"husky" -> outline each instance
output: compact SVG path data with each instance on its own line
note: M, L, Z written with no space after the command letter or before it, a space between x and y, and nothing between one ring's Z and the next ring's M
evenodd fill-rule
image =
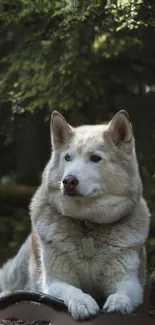
M30 206L30 212L32 228L31 234L24 243L15 257L7 262L0 270L0 283L1 295L18 290L24 290L39 291L50 295L63 301L74 319L84 319L96 315L99 311L99 301L105 298L102 308L104 312L111 313L111 312L130 313L134 311L136 307L143 303L144 290L146 281L146 270L143 250L148 234L150 222L150 213L143 196L142 184L136 156L134 135L127 111L119 111L108 124L72 127L59 112L53 111L51 119L51 132L52 152L51 157L43 172L41 185L33 196Z

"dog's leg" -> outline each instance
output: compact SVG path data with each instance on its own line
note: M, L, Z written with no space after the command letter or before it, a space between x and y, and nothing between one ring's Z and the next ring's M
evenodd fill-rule
M62 247L59 252L59 248L58 243L59 233L55 245L52 241L47 244L44 240L41 240L41 246L42 250L41 253L42 269L42 273L40 283L41 283L40 287L41 291L54 297L62 300L67 307L69 311L74 319L84 319L96 315L99 311L99 307L94 299L89 295L84 293L80 288L80 276L77 271L74 262L72 265L72 258L67 259L67 256L68 242L65 250L65 254L61 253L63 252ZM66 238L67 238L68 234L65 234ZM73 249L71 247L71 252ZM61 245L63 246L63 242Z
M73 286L63 282L54 282L47 287L44 291L44 292L49 294L59 299L63 300L64 304L67 306L69 311L74 319L83 319L88 318L95 315L99 312L99 308L95 300L89 295L84 293L79 289Z
M119 255L115 258L111 259L107 265L104 269L104 280L103 289L106 294L108 298L103 307L103 310L107 312L112 312L131 313L138 305L142 304L143 300L143 293L144 289L142 285L138 276L138 271L140 266L140 262L139 255L138 251L131 250L125 253Z
M103 311L108 312L120 312L124 314L125 313L131 313L138 305L142 304L143 298L143 289L137 277L131 277L131 278L117 282L114 289L112 294L110 294L106 301L104 306L103 307Z

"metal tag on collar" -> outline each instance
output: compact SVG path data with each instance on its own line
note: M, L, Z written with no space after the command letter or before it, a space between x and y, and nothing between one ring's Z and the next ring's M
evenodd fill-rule
M82 248L84 256L88 257L92 257L95 253L95 249L94 242L93 238L89 235L87 236L86 236L81 240Z

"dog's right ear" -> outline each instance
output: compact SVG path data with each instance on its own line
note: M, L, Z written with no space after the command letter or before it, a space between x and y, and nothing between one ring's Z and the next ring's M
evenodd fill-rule
M132 148L133 144L133 133L131 124L129 120L129 117L127 112L123 110L117 112L109 124L108 131L114 145L119 148L120 147L128 147Z
M58 112L54 110L51 116L51 136L52 144L53 148L57 148L65 143L72 137L74 133L72 128L67 122L63 116Z

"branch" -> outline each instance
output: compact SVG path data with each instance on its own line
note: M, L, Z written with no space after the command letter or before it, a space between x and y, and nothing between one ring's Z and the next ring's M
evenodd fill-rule
M35 187L30 187L21 185L13 184L8 184L6 185L0 185L0 204L7 204L24 205L22 204L26 205L29 204L31 198L35 192L37 188Z

